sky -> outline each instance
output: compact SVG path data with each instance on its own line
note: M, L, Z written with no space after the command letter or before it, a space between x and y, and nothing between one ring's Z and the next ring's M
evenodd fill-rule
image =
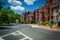
M5 3L5 6L3 7L10 7L11 9L12 10L17 13L21 14L23 12L28 11L32 12L37 8L41 8L46 2L46 0L0 0L1 1Z

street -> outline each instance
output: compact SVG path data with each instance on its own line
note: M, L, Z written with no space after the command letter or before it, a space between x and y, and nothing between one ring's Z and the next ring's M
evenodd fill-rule
M54 31L41 28L32 27L31 25L25 24L19 24L19 25L8 27L11 29L8 29L0 30L0 40L60 40L60 31Z

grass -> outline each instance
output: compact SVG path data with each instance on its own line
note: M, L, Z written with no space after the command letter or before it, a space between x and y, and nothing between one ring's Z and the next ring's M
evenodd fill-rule
M12 26L14 25L8 24L0 24L0 26Z
M57 28L60 28L60 26L57 26Z

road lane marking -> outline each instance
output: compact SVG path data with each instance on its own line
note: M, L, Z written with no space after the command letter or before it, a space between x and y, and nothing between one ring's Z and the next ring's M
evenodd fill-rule
M26 37L18 40L24 40L28 38L28 39L33 40L33 39L24 34L20 31L15 31L17 32L10 33L6 35L1 36L1 38L4 37L11 35L11 34L15 36L18 35L22 35Z
M15 32L10 34L16 35L20 35L21 32L19 31Z
M31 38L19 31L17 31L18 33L26 37L22 39L19 40L23 40L27 38L31 40L34 40ZM11 34L15 35L19 35L18 34L14 34L17 32Z
M6 35L0 36L0 37L4 37L12 34L8 34Z
M34 28L40 28L40 26L33 25L29 25L32 26Z
M0 37L0 40L4 40L4 39Z

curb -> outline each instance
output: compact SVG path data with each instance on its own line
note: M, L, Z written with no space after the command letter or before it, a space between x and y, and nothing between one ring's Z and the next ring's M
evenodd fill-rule
M35 28L44 28L44 29L52 30L52 31L60 31L60 29L56 29L56 28L51 28L47 26L43 26L41 25L41 26L38 26L38 25L31 24L30 26L35 27ZM42 27L41 26L42 26Z

